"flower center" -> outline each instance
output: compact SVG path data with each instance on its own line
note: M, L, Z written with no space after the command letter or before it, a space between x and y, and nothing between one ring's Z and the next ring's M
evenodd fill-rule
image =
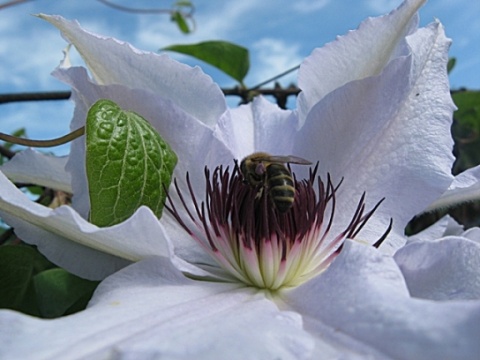
M184 211L176 208L169 194L168 198L170 205L166 207L179 223L222 267L239 280L250 286L275 290L284 287L297 286L324 271L339 253L346 238L354 239L381 203L383 199L370 211L365 211L365 193L360 199L350 222L340 234L330 234L335 212L336 200L336 193L342 181L334 185L329 175L326 183L316 176L318 165L310 171L309 178L298 182L294 177L295 191L293 204L287 212L279 211L275 205L275 199L266 182L254 187L245 183L237 163L231 173L229 168L217 167L212 174L205 168L206 188L206 199L199 204L196 198L187 173L188 192L192 202L186 201L175 178L174 184ZM374 246L379 246L391 229L391 225Z

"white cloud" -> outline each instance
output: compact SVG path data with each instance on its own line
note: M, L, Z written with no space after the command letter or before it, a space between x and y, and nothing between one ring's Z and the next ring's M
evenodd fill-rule
M327 6L330 2L330 0L301 0L297 1L295 1L292 5L294 10L299 12L302 13L309 13L321 10L322 9Z
M365 2L367 6L372 12L372 13L381 14L387 13L399 6L402 1L403 0L369 0Z
M205 3L197 11L194 16L197 27L195 31L187 36L181 33L178 29L175 24L165 20L151 17L144 17L139 20L139 27L135 35L136 41L136 46L145 49L156 49L173 44L186 43L191 43L208 40L219 39L227 39L232 37L236 31L241 31L241 23L249 13L258 10L260 4L255 0L247 0L245 1Z
M251 72L247 78L248 85L253 86L277 75L299 64L303 59L299 54L300 45L296 44L288 44L282 40L270 38L263 38L254 43L251 52ZM277 81L282 85L287 86L292 83L296 83L297 72L295 71Z
M41 88L47 88L55 84L61 85L51 77L50 73L59 63L62 57L62 47L65 47L65 43L58 39L58 35L47 32L42 32L42 34L38 34L40 41L33 45L31 40L23 38L19 39L11 39L10 46L8 63L9 63L8 69L17 75L9 77L9 80L14 80L13 85L23 90L27 90L33 79Z
M56 31L51 31L50 27L44 25L45 21L31 17L22 17L19 19L14 19L30 29L25 32L20 31L21 26L3 26L0 30L0 56L1 60L0 71L2 81L0 85L3 91L32 91L31 84L36 83L37 90L54 86L60 84L50 76L50 72L58 65L62 57L62 48L66 45ZM2 20L10 21L8 17L2 17Z

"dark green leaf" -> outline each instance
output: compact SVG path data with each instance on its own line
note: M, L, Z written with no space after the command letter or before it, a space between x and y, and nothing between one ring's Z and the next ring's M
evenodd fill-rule
M40 196L44 191L44 188L40 186L32 185L33 186L29 186L26 188L31 194Z
M123 110L111 100L99 100L92 106L87 115L86 133L86 169L89 187L90 203L90 221L99 226L110 226L123 221L129 217L142 205L149 206L157 216L161 216L166 195L164 189L168 188L177 159L176 155L170 147L149 123L139 115L133 112Z
M16 245L6 245L0 247L0 308L7 308L38 316L38 312L32 279L35 273L49 264L35 249L28 246Z
M480 147L480 91L455 91L452 95L454 101L458 108L454 115L454 120L452 128L452 132L455 142L454 153L456 157L456 161L454 165L453 173L457 174L469 168L480 164L480 153L478 150Z
M249 53L247 49L238 45L224 41L208 41L202 43L186 45L173 45L162 49L164 50L173 51L192 56L205 62L219 69L243 85L243 80L248 72L249 68Z
M98 284L99 283L82 279L59 268L55 268L41 272L34 277L34 283L37 296L38 306L42 317L47 318L54 318L84 309L92 294Z
M450 58L447 64L447 72L450 73L454 67L456 63L456 58Z
M2 246L0 249L0 289L2 289L0 300L0 308L6 308L17 309L22 302L25 294L30 285L30 281L34 271L33 260L35 255L34 250L24 246Z
M480 91L460 91L452 93L452 97L458 109L454 115L456 121L463 125L469 126L476 131L480 133Z
M25 137L26 135L26 129L24 128L20 128L16 130L12 133L13 136L18 137Z

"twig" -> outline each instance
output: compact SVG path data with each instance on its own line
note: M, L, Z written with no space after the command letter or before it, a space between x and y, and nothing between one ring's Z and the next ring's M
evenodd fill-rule
M156 13L161 13L172 14L176 12L176 10L155 8L145 9L134 8L128 7L114 3L111 2L106 0L96 0L99 2L114 9L121 11L133 13L149 14ZM191 17L193 13L193 4L191 7L191 11L187 13L181 13L186 17Z
M0 4L0 10L8 7L16 5L20 5L21 4L30 1L34 1L32 0L13 0L3 4Z
M64 144L70 142L75 139L83 135L85 131L84 127L82 127L61 137L55 139L43 140L35 140L23 138L18 137L6 134L0 132L0 140L19 145L34 147L52 147Z
M71 91L54 91L52 92L32 92L18 93L0 94L0 104L8 103L13 102L36 101L57 100L62 100L69 99L71 95Z

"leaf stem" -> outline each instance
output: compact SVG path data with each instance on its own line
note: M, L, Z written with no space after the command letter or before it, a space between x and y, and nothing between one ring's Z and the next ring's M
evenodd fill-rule
M22 138L6 134L0 132L0 140L19 145L34 147L52 147L65 144L83 135L84 135L85 129L86 128L82 127L61 137L53 139L43 140L35 140Z

